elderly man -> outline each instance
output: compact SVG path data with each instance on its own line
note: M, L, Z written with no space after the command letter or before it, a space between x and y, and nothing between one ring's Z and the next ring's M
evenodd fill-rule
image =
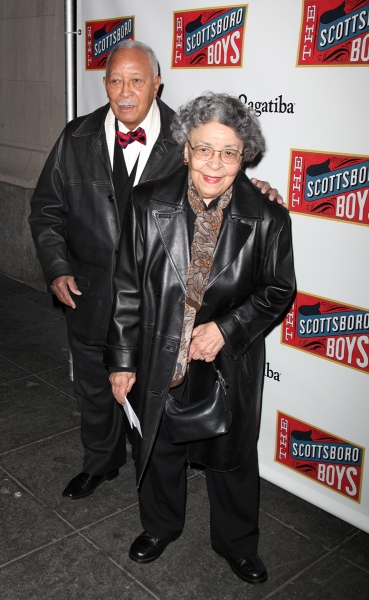
M112 282L118 245L127 202L133 186L140 182L165 176L182 164L183 158L170 132L170 125L174 112L156 96L161 82L157 59L152 49L140 42L131 40L119 43L109 55L104 83L109 103L86 116L79 117L68 124L51 152L42 172L31 202L30 226L47 285L66 306L69 342L73 357L74 389L81 414L81 434L84 451L83 471L71 480L63 492L63 496L76 499L90 495L103 481L114 479L125 462L126 454L122 407L113 399L108 374L103 362L103 347L106 337L112 303ZM281 201L276 190L270 190L270 199ZM266 193L270 184L256 182Z

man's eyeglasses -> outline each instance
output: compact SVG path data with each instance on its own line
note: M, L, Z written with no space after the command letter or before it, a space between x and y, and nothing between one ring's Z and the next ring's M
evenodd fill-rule
M215 152L218 152L223 163L230 164L234 164L238 162L243 153L233 149L225 149L218 151L209 146L198 145L193 148L189 141L188 143L192 150L195 158L202 161L206 161L210 160L213 156Z

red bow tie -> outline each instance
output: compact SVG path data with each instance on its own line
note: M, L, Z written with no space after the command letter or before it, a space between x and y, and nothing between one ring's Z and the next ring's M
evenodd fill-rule
M135 141L137 141L146 146L146 134L143 128L139 127L134 131L130 131L126 134L119 131L116 132L116 136L119 146L124 150L127 146L127 145Z

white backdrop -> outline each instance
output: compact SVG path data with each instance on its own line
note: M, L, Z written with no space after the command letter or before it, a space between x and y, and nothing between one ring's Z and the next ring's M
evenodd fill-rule
M289 202L290 149L339 155L356 155L364 160L368 153L369 124L367 107L369 78L368 61L361 65L336 63L306 68L296 65L305 0L248 0L241 68L213 68L204 66L191 69L171 69L173 34L173 11L214 8L213 2L184 0L78 0L77 28L83 31L78 38L78 115L88 113L107 101L102 82L103 70L85 70L85 22L134 16L134 38L152 46L159 59L164 87L162 98L173 109L206 90L222 91L247 98L247 102L276 102L280 95L289 112L262 112L259 118L267 141L267 153L258 167L248 173L270 181ZM357 475L354 485L362 490L354 498L337 485L341 472L333 459L329 480L311 477L311 470L322 473L315 461L304 461L310 469L288 468L275 460L277 447L276 424L278 410L307 425L303 431L313 430L313 439L343 440L362 449L363 461L369 438L369 387L368 368L352 369L338 361L324 360L317 354L299 351L281 342L281 327L277 327L267 338L267 369L265 380L262 421L259 446L260 468L263 477L362 529L369 532L369 466L365 465L351 472ZM367 259L369 252L368 228L362 225L326 218L322 214L315 218L293 212L292 216L295 260L298 289L319 299L330 299L332 305L351 305L369 311L369 291ZM308 3L321 10L340 4L339 0L317 0ZM363 329L362 354L367 357L369 349L368 329ZM232 7L238 5L225 2L218 7ZM367 222L369 199L364 207ZM361 2L362 14L369 8ZM368 180L361 189L368 188Z

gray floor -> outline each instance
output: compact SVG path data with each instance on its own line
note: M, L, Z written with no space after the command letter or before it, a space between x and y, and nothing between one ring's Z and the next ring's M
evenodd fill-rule
M129 545L141 530L134 479L134 469L131 459L122 470L119 479L103 484L91 497L73 502L61 497L61 491L71 477L80 471L82 455L79 433L79 416L68 375L68 351L65 322L62 310L54 305L49 295L0 275L0 507L2 523L0 537L0 597L4 600L42 599L174 600L292 599L339 600L369 598L369 535L265 481L261 482L260 537L259 552L268 568L269 580L260 586L250 586L234 576L227 564L212 551L209 542L208 505L204 478L201 471L190 471L186 526L182 536L154 563L144 566L135 565L127 556Z

